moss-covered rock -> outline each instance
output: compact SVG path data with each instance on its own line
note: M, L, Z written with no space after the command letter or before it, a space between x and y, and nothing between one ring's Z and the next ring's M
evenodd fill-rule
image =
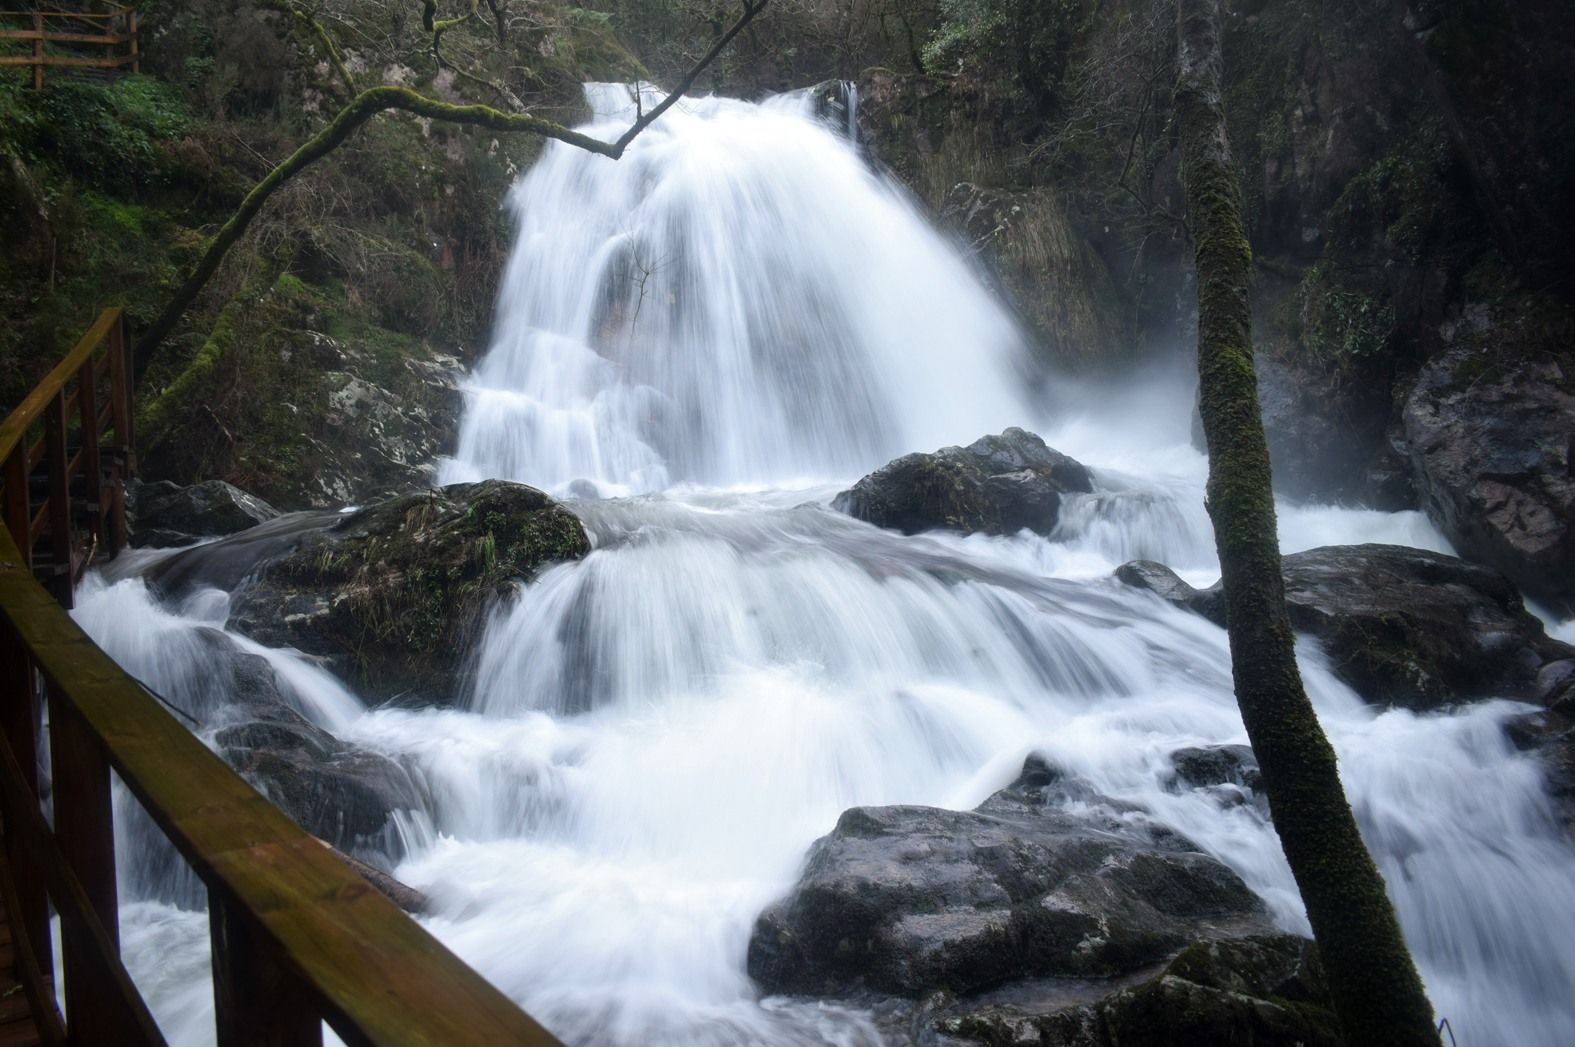
M435 459L451 446L462 401L460 360L425 341L382 328L364 308L353 308L331 291L310 287L287 273L243 295L226 308L201 348L156 396L143 400L139 414L144 475L187 485L208 478L224 479L286 509L335 506L429 484Z
M289 646L324 659L370 701L398 699L405 704L451 704L462 699L464 660L489 608L549 563L582 558L591 548L579 520L542 492L519 484L490 481L404 495L350 513L297 513L163 560L149 575L150 584L168 598L205 586L234 589L228 626L271 646Z

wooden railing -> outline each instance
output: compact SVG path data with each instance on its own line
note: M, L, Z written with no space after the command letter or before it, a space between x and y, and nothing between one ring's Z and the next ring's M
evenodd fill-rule
M87 491L106 466L86 451L109 435L130 444L129 403L107 419L97 403L99 356L107 356L111 390L126 392L124 326L119 310L108 310L61 365L0 425L0 459L5 461L6 526L0 530L0 811L5 839L0 888L9 911L16 965L44 1043L104 1046L165 1042L120 959L111 787L112 770L207 887L217 1031L220 1047L320 1043L323 1021L351 1045L551 1045L557 1040L227 767L81 631L58 599L35 578L27 551L40 536L57 549L52 522L90 513ZM49 921L51 905L60 918L65 1009L56 1006ZM35 530L33 474L41 464L48 476L43 533ZM41 800L40 743L48 748L50 823ZM32 434L42 426L44 461L34 461ZM89 481L74 496L71 476Z
M101 14L55 11L0 12L0 41L16 41L31 45L31 54L0 54L0 66L32 66L34 89L42 89L45 68L49 66L98 69L129 69L134 73L140 72L140 47L137 11L121 9L113 13ZM47 50L46 44L67 44L73 49L69 53ZM102 56L82 54L83 47L106 52Z
M78 344L0 426L0 472L5 524L18 548L21 563L39 575L60 603L70 608L73 586L100 550L112 556L127 544L124 482L134 468L128 355L123 314L118 308L105 310Z

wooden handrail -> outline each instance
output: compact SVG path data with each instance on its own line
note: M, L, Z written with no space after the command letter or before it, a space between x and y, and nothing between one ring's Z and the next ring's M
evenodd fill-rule
M319 842L284 815L190 733L76 625L58 599L40 584L12 530L9 510L0 538L0 794L4 809L6 864L15 880L15 945L29 954L18 969L38 977L51 970L45 894L61 914L66 1007L63 1025L44 987L30 986L29 999L50 1001L39 1026L47 1042L57 1042L61 1028L71 1043L144 1044L162 1042L119 959L110 779L112 769L208 889L216 1013L220 1044L319 1044L322 1021L352 1045L556 1045L557 1040ZM93 390L97 350L109 347L111 373L125 374L120 311L107 310L60 365L0 425L8 510L20 482L25 506L29 436L44 420L54 488L59 489L68 383L77 378L76 413L102 421ZM40 814L37 767L41 693L49 700L47 736L52 755L53 829ZM111 403L111 429L130 423Z
M110 69L129 66L134 74L140 71L140 52L137 11L121 7L113 14L88 14L58 11L0 12L0 20L21 19L31 23L28 29L0 29L0 41L14 41L33 44L30 54L0 56L0 67L32 66L34 89L43 89L45 67L103 68ZM50 54L45 51L45 43L98 46L108 49L108 57ZM63 31L46 28L46 22L80 22L99 32ZM115 54L120 45L129 45L126 54ZM116 31L117 24L123 25L122 31Z

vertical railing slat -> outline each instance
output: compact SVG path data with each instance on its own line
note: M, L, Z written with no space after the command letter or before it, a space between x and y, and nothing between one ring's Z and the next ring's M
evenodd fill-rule
M245 916L211 891L209 903L213 982L218 1047L321 1047L321 1015L309 990L294 973L281 967L273 951L261 942Z
M115 868L110 770L104 751L66 700L51 692L49 706L52 779L55 832L62 855L75 874L118 955L118 900ZM67 1024L73 1044L118 1043L122 1031L110 1025L108 1016L115 1013L110 996L114 989L95 976L95 966L81 952L86 948L81 937L68 927L62 929Z
M13 537L23 560L23 566L30 570L32 566L31 501L30 496L27 442L25 438L4 461L4 507L5 525Z
M110 331L108 354L109 359L111 424L119 452L114 479L113 499L107 529L113 533L109 541L111 555L116 554L130 543L126 519L125 481L134 470L130 373L129 361L130 341L126 336L126 322L123 315Z
M34 42L33 86L35 90L42 90L44 79L44 52L43 31L44 25L42 12L34 12L33 17L34 30L38 35Z
M50 588L62 605L69 610L73 606L72 575L73 538L70 513L69 474L69 453L67 444L65 392L61 390L52 397L45 412L45 455L48 477L48 512L50 549L54 560L54 573L50 580Z
M83 363L78 373L79 436L85 496L94 534L100 543L108 545L104 496L104 489L98 427L97 386L95 365L91 357Z
M5 825L12 828L5 835L5 848L20 910L12 915L26 934L40 970L52 970L52 945L49 930L48 903L43 873L24 846L22 811L12 808L13 803L38 803L38 749L40 707L37 674L27 650L5 625L0 625L0 732L20 768L28 796L15 797L0 793Z

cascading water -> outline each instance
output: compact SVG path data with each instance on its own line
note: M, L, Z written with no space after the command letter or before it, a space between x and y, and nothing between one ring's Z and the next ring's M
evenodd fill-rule
M330 677L286 652L273 652L309 715L348 739L418 766L434 797L430 832L412 832L398 874L436 901L427 926L569 1042L591 1044L877 1043L892 1035L859 1010L760 998L743 969L753 917L791 884L806 848L850 806L902 802L969 808L1012 778L1031 749L1181 831L1237 870L1287 929L1306 931L1299 901L1273 832L1256 810L1162 788L1177 746L1243 741L1221 630L1108 578L1122 561L1152 556L1205 583L1217 573L1202 503L1203 460L1188 446L1186 386L1135 388L1034 427L1097 471L1098 491L1070 499L1054 537L897 536L830 512L831 494L886 458L1031 422L1012 325L904 200L865 169L847 144L790 97L762 106L712 99L676 107L616 164L554 144L514 194L521 238L506 281L495 346L477 372L449 481L499 475L557 491L639 496L573 502L597 548L586 560L550 569L489 623L464 711L361 710ZM1554 1045L1575 1022L1575 879L1534 764L1507 744L1499 725L1516 707L1498 701L1431 716L1367 708L1306 645L1306 679L1433 995L1464 1044ZM134 576L85 590L79 619L119 660L174 697L204 656L194 632L223 624L227 601L211 591L148 618L146 589ZM122 920L129 959L176 1043L208 1038L204 921L133 883ZM1281 507L1285 549L1375 540L1448 548L1420 515ZM623 88L593 87L597 135L615 132L629 117Z

